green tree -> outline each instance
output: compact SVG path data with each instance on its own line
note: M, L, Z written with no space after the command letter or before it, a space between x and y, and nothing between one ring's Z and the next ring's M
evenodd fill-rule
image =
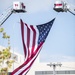
M14 60L11 60L11 52L10 51L11 47L9 46L5 48L3 48L0 52L0 73L4 73L2 72L7 73L8 71L11 67L14 62ZM10 36L5 33L7 32L4 32L4 28L0 28L0 33L2 33L2 37L3 39L7 39L8 41L8 46L10 43ZM5 65L7 66L2 66Z

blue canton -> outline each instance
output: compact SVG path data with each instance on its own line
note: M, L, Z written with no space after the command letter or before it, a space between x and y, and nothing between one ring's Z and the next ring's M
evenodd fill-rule
M45 42L46 38L47 37L50 30L55 19L54 17L54 19L47 23L41 25L37 25L37 28L39 32L38 44L42 43L40 42Z

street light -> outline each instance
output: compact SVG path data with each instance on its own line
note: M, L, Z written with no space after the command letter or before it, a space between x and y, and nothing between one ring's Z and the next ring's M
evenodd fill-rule
M57 75L56 74L55 70L56 66L60 66L60 68L62 64L60 63L54 64L56 63L51 63L46 65L52 67L53 65L53 75Z

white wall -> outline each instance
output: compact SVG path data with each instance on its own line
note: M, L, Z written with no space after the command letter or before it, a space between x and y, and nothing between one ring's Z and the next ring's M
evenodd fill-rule
M35 75L35 71L53 71L53 67L48 66L46 65L50 63L51 62L43 63L39 62L39 57L38 57L32 66L30 70L27 75ZM58 71L73 70L75 70L75 62L61 62L62 66L60 67L61 66L57 66L55 70ZM57 65L57 62L53 62L56 63ZM63 75L65 74L60 74ZM48 75L48 74L47 73L47 75Z

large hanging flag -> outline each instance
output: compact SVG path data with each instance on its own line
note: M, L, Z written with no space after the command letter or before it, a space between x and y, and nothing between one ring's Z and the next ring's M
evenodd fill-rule
M29 70L31 67L33 63L37 57L46 39L52 26L55 19L56 18L53 19L49 22L44 24L38 25L35 26L31 25L30 26L25 23L21 20L20 19L21 25L21 29L22 39L24 51L25 58L25 62L20 66L13 71L12 74L13 75L26 75Z

